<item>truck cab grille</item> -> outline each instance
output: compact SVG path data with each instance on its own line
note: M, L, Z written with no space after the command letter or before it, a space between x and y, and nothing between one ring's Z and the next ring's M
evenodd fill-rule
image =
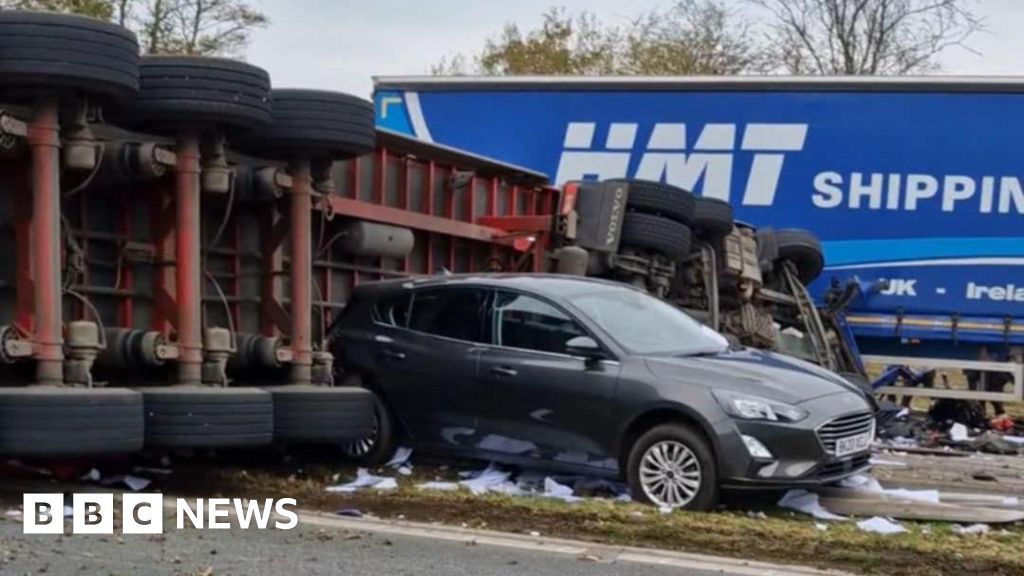
M824 424L817 429L818 436L827 454L835 454L836 440L843 438L869 432L874 429L874 415L869 412L860 412L836 418Z

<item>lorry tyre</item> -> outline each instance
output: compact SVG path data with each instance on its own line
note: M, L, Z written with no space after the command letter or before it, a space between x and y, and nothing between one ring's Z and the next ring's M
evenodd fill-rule
M774 231L779 259L791 261L796 267L798 279L805 285L810 283L820 275L824 267L824 259L822 249L818 238L808 231L800 229L783 229Z
M622 182L628 184L628 192L626 204L629 210L652 215L657 215L684 224L688 224L693 220L695 209L695 199L691 193L681 188L660 182L631 179L618 179L610 182Z
M139 389L144 398L146 422L146 447L183 448L226 448L260 446L271 443L273 435L273 408L272 397L268 392L254 388L229 388L180 385L176 386L143 388Z
M290 89L273 90L274 107L272 123L265 129L258 132L244 146L257 155L272 157L288 157L296 155L324 156L334 159L352 158L372 152L375 146L375 117L372 103L361 98L342 93L316 90Z
M370 391L361 388L302 385L284 385L265 388L273 396L274 438L276 442L293 443L324 443L343 445L371 434L374 422L374 397Z
M139 46L135 35L126 28L91 18L64 14L2 10L0 14L0 75L3 79L3 87L0 91L7 97L19 98L45 94L87 92L120 99L127 99L135 96L139 89Z
M630 449L626 471L627 479L633 498L638 501L663 507L702 511L710 510L717 504L719 491L715 458L707 440L690 426L674 423L655 426L639 437Z
M115 388L98 388L88 389L53 386L31 386L27 387L0 389L0 454L7 456L32 456L39 457L80 456L98 454L125 454L142 450L144 438L144 416L142 395L132 390Z
M731 233L734 223L734 217L731 205L727 202L716 198L698 197L695 201L695 210L693 219L691 223L691 227L695 235L714 239L723 237Z
M178 129L183 125L217 125L238 129L251 129L266 125L271 121L271 94L269 74L263 69L244 62L221 58L189 56L148 56L141 59L139 67L141 88L137 99L126 106L119 118L129 125L166 130Z
M672 260L680 259L689 253L691 241L691 232L689 227L684 224L662 217L643 213L632 212L625 215L622 225L620 240L620 246L626 246L653 250L661 253Z

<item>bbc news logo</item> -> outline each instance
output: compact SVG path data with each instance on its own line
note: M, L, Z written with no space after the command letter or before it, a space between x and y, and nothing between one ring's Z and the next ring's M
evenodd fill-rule
M297 527L296 500L292 498L253 500L220 498L197 499L175 498L175 528L180 530L189 527L197 529L232 529L232 516L240 529L269 529L289 530ZM115 513L120 509L121 529L123 534L160 534L164 532L165 509L163 495L158 493L126 493L121 496L121 506L116 506L113 494L94 493L72 494L70 516L73 534L113 534ZM23 497L23 533L28 534L63 534L65 527L65 496L60 493L26 493Z

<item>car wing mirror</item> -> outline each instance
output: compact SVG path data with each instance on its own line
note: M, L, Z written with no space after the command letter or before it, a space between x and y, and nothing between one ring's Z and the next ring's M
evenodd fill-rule
M589 361L603 360L607 357L605 353L594 339L588 336L577 336L570 339L565 343L565 347L568 354L581 357Z

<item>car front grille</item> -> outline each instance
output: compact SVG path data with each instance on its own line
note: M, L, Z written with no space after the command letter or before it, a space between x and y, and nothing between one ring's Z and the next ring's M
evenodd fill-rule
M839 417L832 420L819 427L817 431L818 437L827 453L834 454L837 440L843 438L871 432L874 426L874 415L869 412L860 412Z

